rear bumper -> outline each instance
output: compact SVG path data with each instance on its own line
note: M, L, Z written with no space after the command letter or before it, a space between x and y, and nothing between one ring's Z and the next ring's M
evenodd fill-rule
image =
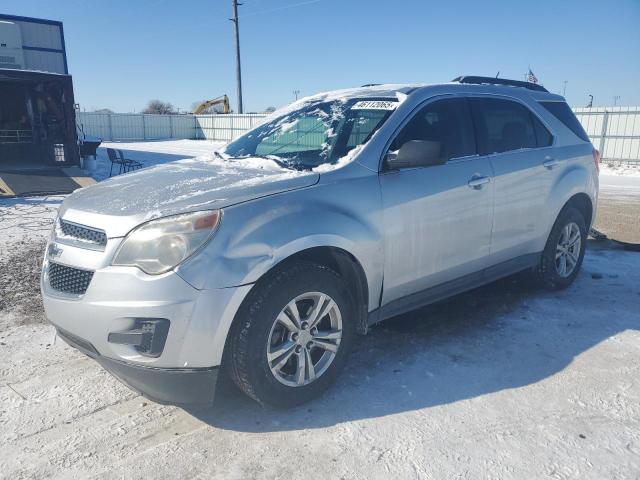
M158 403L183 405L204 404L211 404L214 399L219 368L162 368L143 366L108 358L100 355L91 343L59 328L57 328L58 334L65 342L96 360L100 365L133 390Z

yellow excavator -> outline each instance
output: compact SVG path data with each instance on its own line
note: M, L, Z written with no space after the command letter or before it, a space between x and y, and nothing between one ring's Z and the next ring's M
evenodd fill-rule
M229 114L230 112L230 105L228 96L226 94L224 95L210 100L206 100L197 105L193 113L194 114L201 114L205 111L211 107L218 105L222 105L222 111L218 113Z

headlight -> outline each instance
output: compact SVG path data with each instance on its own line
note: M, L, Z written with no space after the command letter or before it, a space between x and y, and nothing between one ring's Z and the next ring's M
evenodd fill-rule
M222 214L221 210L197 212L167 217L151 221L136 228L129 233L117 251L112 264L123 266L135 266L147 273L154 275L164 273L175 267L188 258L207 243L213 235L219 225Z

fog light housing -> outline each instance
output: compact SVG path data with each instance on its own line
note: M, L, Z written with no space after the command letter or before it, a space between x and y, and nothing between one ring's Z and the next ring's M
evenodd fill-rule
M169 319L142 319L135 319L133 328L128 330L116 332L110 332L108 336L108 342L116 344L127 345L133 346L141 355L149 357L159 357L164 349L170 325Z

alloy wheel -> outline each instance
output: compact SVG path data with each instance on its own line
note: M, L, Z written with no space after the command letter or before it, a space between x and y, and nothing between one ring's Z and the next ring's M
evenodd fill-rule
M284 385L295 387L308 385L318 379L332 364L338 351L342 337L342 317L339 307L329 295L319 292L308 292L294 298L284 307L276 318L269 334L267 348L267 361L270 369L275 378Z
M555 264L558 275L564 278L569 277L574 271L578 263L581 249L581 232L579 226L574 222L569 222L562 230L556 247Z

